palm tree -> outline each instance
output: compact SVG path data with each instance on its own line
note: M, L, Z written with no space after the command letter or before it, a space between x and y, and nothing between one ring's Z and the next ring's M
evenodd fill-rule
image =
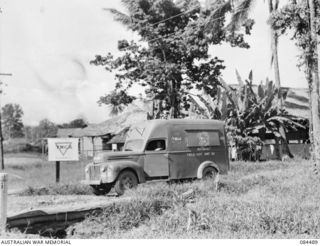
M278 56L278 39L279 37L277 32L270 25L271 39L271 44L272 56L271 63L273 64L276 88L278 89L278 105L279 109L282 109L283 105L283 103L281 93L281 87L280 74ZM268 0L269 14L272 14L273 11L277 11L278 9L279 4L279 0Z
M233 12L230 23L227 28L233 32L240 27L240 25L246 21L250 12L253 8L253 6L256 2L256 0L229 0L224 3L220 8L222 10L226 10L230 11L230 8L232 8ZM282 110L283 106L281 88L280 73L278 57L278 34L270 24L271 44L271 63L274 69L275 85L277 89L277 100L278 110ZM268 6L269 14L278 9L279 5L279 0L268 0ZM279 139L276 137L275 141L277 146L279 146ZM290 152L288 149L287 153L290 157Z
M230 23L227 27L229 31L233 32L239 28L248 18L249 15L252 10L254 5L257 1L255 0L229 0L223 2L213 13L211 17L213 21L218 17L223 16L225 12L229 11L233 12ZM277 32L273 29L270 24L271 44L271 66L273 64L275 81L275 85L278 90L278 96L277 94L278 102L278 108L282 109L283 105L281 93L281 88L280 73L278 57L278 39L279 37ZM268 0L268 10L270 14L278 9L279 5L279 0ZM214 28L214 24L210 24L212 25L208 25L209 28ZM209 7L211 1L207 1L207 7Z

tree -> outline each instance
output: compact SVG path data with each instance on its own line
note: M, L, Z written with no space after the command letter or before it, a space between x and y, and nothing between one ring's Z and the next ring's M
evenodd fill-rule
M84 119L82 118L78 118L73 120L68 123L65 123L57 126L60 128L83 128L87 126L88 126L88 122Z
M124 108L133 102L136 98L136 97L128 95L127 94L126 92L122 90L118 91L117 90L113 90L111 93L104 96L101 96L98 102L99 106L100 106L103 104L109 105L111 107L110 114L111 116L115 116L123 112Z
M276 30L277 29L281 34L288 32L293 33L292 39L294 40L297 46L301 51L299 59L298 66L304 68L309 87L310 104L311 112L309 121L310 129L310 139L312 144L313 160L316 172L320 164L320 142L319 135L320 137L319 100L319 87L317 46L318 44L317 37L320 33L320 27L316 24L319 21L320 1L303 1L291 0L288 4L282 7L279 11L274 13L271 17L270 22Z
M23 115L23 111L20 105L18 104L6 104L2 109L2 118L3 130L4 138L6 139L23 137L24 136L23 127L22 117Z
M55 137L57 133L58 128L54 123L47 119L44 119L40 121L38 126L37 127L36 132L37 130L38 139L51 137Z
M320 111L319 102L320 86L319 82L318 59L318 42L317 35L319 30L316 23L320 20L320 15L317 16L316 5L315 0L309 0L310 18L310 30L313 60L310 64L311 66L310 68L312 76L311 97L311 113L313 125L313 139L315 164L318 168L320 165L320 122L319 109ZM316 17L319 17L317 22Z
M122 107L132 102L133 98L126 93L133 83L145 87L145 94L158 105L156 111L161 111L163 114L153 114L153 117L174 118L184 117L189 107L189 99L188 94L192 89L203 90L211 96L215 96L219 83L218 78L224 68L223 61L216 57L212 58L208 55L209 44L219 44L224 41L228 42L235 46L248 48L248 44L244 40L243 34L233 32L224 28L225 16L232 9L228 9L221 14L220 5L203 11L198 0L179 1L167 0L138 0L134 1L122 0L129 13L128 15L113 9L107 9L119 21L129 29L137 33L141 38L139 43L132 41L122 40L118 42L118 48L122 55L116 58L110 53L105 56L97 55L91 64L104 66L107 71L114 71L117 82L114 91L100 98L100 103L111 105L115 108L115 112L121 111ZM215 29L209 33L205 31L209 22L213 23L214 16L218 16L214 20ZM243 28L247 31L253 25Z
M282 109L283 105L282 97L281 92L281 86L280 73L278 57L278 41L279 37L278 33L274 30L272 26L270 26L271 38L272 59L271 63L273 63L273 65L275 76L275 85L278 90L277 99L279 109ZM269 12L270 16L274 11L277 11L279 4L279 0L268 0Z

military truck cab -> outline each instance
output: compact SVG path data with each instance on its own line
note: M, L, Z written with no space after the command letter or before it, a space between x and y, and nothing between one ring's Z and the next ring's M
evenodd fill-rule
M172 119L170 120L150 120L131 127L127 133L124 150L120 152L103 152L96 155L91 163L86 166L85 172L86 180L83 182L92 186L95 193L99 195L108 193L114 187L116 192L120 195L126 190L134 187L139 184L152 180L172 180L191 179L195 178L200 179L210 177L216 179L218 174L226 174L229 169L229 164L227 143L224 125L223 121L209 120L200 120Z

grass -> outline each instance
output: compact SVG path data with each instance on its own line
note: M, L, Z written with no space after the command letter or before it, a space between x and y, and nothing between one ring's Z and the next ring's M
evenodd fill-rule
M216 185L209 181L198 181L187 183L169 185L165 183L158 183L141 185L136 189L125 194L125 196L132 197L132 200L115 203L99 214L93 215L69 229L70 237L75 238L319 238L320 234L320 195L319 191L320 185L319 177L314 175L311 170L311 165L306 161L300 160L283 163L279 162L251 163L240 162L232 163L230 174L222 177L218 191L214 190ZM193 195L186 198L182 195L187 192Z
M257 163L247 162L237 162L231 163L231 169L228 175L222 176L217 191L213 182L207 181L196 181L177 184L168 184L164 182L151 183L139 185L136 189L126 192L124 196L131 199L117 200L101 212L88 216L87 219L68 228L68 237L73 238L320 238L320 232L320 182L319 177L313 174L311 164L303 159L284 162L273 161ZM78 184L84 174L85 162L71 163L61 163L61 184L55 184L55 163L51 163L33 155L6 155L6 170L9 174L9 189L13 187L30 187L21 194L25 196L52 195L68 195L72 194L81 195L91 194L89 187Z
M78 184L53 184L55 185L51 185L42 187L34 187L30 186L26 189L18 193L19 196L33 196L54 195L91 195L93 194L91 189L90 186L86 185Z
M44 187L48 190L56 189L56 191L60 187L63 193L67 186L71 190L75 190L75 187L79 185L80 180L84 179L84 169L87 162L82 161L78 162L60 162L60 184L56 185L55 181L56 177L56 166L55 162L50 162L48 161L40 155L36 154L20 153L18 154L5 154L5 170L9 175L9 190L16 190L28 188L30 193L42 193L37 191L37 190Z

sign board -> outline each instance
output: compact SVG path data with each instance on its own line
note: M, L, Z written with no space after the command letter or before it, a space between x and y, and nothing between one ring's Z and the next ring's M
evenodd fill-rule
M78 161L79 159L79 139L77 138L48 138L48 160L51 161Z

